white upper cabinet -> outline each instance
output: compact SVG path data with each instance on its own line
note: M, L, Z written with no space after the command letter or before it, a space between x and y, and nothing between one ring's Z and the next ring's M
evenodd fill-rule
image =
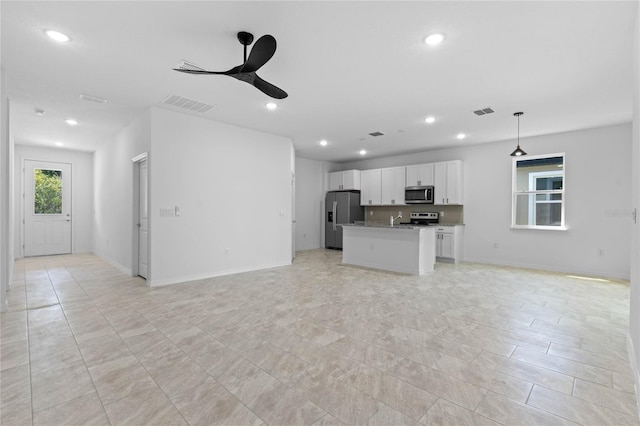
M395 167L393 168L386 168L381 170L381 205L404 205L404 198L406 168L404 167Z
M366 170L361 172L361 205L365 206L370 205L381 205L381 169L375 169L371 170Z
M429 164L424 164L408 166L406 168L406 186L419 186L434 185L434 162Z
M329 180L329 191L344 190L361 190L361 172L358 170L348 170L346 171L334 172L328 174Z
M463 204L463 164L461 160L454 160L445 162L435 163L434 172L434 187L435 191L434 204Z

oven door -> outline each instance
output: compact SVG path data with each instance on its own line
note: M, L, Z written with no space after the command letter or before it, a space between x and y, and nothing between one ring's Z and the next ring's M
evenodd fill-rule
M434 186L413 186L411 187L405 187L405 204L433 204L434 200Z

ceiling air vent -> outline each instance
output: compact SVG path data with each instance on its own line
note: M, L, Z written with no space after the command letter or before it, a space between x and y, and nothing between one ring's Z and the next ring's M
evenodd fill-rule
M176 95L168 95L162 102L163 104L173 106L179 108L185 109L191 111L202 113L207 112L215 106Z
M82 94L78 97L83 100L100 104L104 104L107 103L107 99L101 98L100 97L83 94Z
M376 137L384 135L384 133L377 131L375 132L369 133L370 136Z
M478 109L480 110L473 111L476 115L480 116L493 113L495 112L492 108L488 107L489 108Z

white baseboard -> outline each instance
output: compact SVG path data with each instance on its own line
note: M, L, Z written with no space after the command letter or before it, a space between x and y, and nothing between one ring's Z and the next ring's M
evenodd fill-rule
M216 271L211 273L192 275L188 275L163 279L152 279L149 283L149 287L157 287L182 283L230 275L267 269L277 268L291 265L290 261L287 263L281 263L261 265L220 271Z
M592 277L596 277L626 280L630 280L630 274L610 272L605 273L600 271L586 270L567 268L544 265L533 264L514 262L507 262L490 259L476 258L471 258L465 257L463 261L467 262L487 264L537 270L582 275Z
M637 359L632 339L629 333L627 333L627 348L631 365L635 386L635 390L637 409L637 411L640 406L640 398L638 392L640 388L640 372L638 368Z

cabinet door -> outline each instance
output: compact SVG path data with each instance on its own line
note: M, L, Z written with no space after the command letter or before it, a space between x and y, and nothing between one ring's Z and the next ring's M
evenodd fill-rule
M406 167L406 186L419 186L434 185L434 166L433 162L428 164L424 164Z
M342 189L347 190L361 190L361 182L360 176L361 172L358 170L350 170L342 172Z
M407 166L406 169L406 186L417 186L421 184L417 183L420 181L420 167L422 166L417 165L415 166Z
M435 193L434 198L434 204L446 204L447 192L447 165L446 161L441 163L435 163L434 168L434 189Z
M462 161L453 161L447 162L446 173L446 204L463 204L462 194L463 188L462 165Z
M375 169L373 170L361 171L361 205L365 206L368 205L381 205L381 169Z
M440 240L440 257L449 258L453 259L455 257L454 246L454 234L442 233Z
M342 182L342 172L332 172L334 173L329 173L329 190L331 191L343 189L341 188Z
M428 185L434 185L434 163L424 164L419 166L419 185L425 186Z
M392 199L392 204L397 205L404 205L404 190L406 186L406 172L405 167L394 168L394 189Z
M394 169L381 169L381 204L385 205L389 205L394 204L393 199L395 192L395 185L394 187L395 179Z
M404 167L398 167L396 168L386 168L381 170L381 205L404 205L405 175L406 171Z

